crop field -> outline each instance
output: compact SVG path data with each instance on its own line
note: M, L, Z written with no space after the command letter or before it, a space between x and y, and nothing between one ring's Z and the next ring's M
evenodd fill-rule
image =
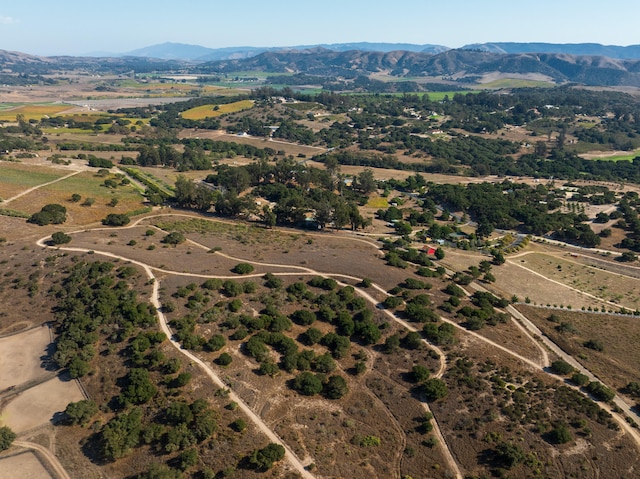
M186 119L199 120L220 116L224 114L233 113L245 110L252 108L254 104L252 100L243 100L227 104L217 105L210 104L190 109L182 113L182 117Z
M25 120L35 119L39 120L46 116L55 116L74 107L68 105L52 104L24 104L14 108L5 110L0 110L0 121L7 121L9 122L16 121L16 115L23 115Z
M554 84L550 82L535 80L531 80L511 78L504 78L485 83L482 84L482 88L491 89L516 88L547 88Z
M54 180L63 176L68 173L63 170L40 166L35 166L14 162L0 162L0 198L5 199L9 198L29 188Z

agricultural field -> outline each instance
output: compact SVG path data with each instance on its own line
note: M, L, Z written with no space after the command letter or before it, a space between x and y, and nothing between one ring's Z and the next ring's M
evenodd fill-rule
M34 120L41 120L43 117L56 116L75 107L63 104L19 104L6 109L4 108L0 109L0 121L9 122L15 122L18 115L22 115L25 121Z
M234 113L252 108L253 106L253 101L249 100L244 100L220 105L205 105L182 112L182 117L186 119L197 120L202 120L206 118L214 118L225 114Z
M499 89L522 88L547 88L554 83L540 80L533 80L514 78L502 78L486 82L481 83L482 88L491 89Z
M2 169L2 181L0 181L0 198L5 200L23 192L26 189L56 180L68 174L65 170L49 166L25 164L16 162L1 162L0 166Z

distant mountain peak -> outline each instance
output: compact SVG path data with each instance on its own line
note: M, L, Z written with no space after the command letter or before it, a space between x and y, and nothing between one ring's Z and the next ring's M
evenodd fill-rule
M209 61L232 60L249 58L268 51L332 51L336 52L355 51L375 51L379 52L402 51L420 52L436 54L450 49L441 45L397 43L375 43L365 42L305 45L273 47L253 47L247 46L216 48L209 48L204 46L170 42L166 42L131 51L117 56L128 56L149 57L167 60Z
M483 51L492 53L507 54L538 53L547 53L566 54L584 56L603 56L616 59L640 59L640 45L620 46L608 45L604 45L596 43L555 43L533 42L524 43L510 42L489 42L485 43L464 45L461 49Z

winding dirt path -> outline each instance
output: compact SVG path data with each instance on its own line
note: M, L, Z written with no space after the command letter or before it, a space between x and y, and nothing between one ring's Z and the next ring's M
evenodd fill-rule
M218 387L229 390L229 398L236 403L255 425L262 432L273 442L282 445L285 449L285 457L292 467L305 479L315 479L314 475L307 471L304 465L287 444L282 441L254 411L233 391L229 387L205 362L187 350L183 349L179 342L175 339L167 323L166 318L162 312L159 297L160 282L153 273L153 266L126 257L103 251L91 250L84 248L58 247L55 249L86 253L90 251L104 256L129 262L143 268L149 279L153 281L153 288L150 301L156 309L160 326L172 345L182 354L198 365ZM45 242L50 238L46 237L37 241L38 246L49 247Z
M202 361L191 353L185 350L172 338L172 334L161 311L158 294L160 281L154 276L154 271L175 275L208 278L237 279L237 275L231 276L208 275L179 272L154 267L144 263L104 251L91 250L95 253L136 264L143 268L150 279L154 279L152 302L157 309L161 327L176 348L191 360L200 365L209 377L220 387L229 389L227 385ZM307 479L316 477L305 469L304 465L288 446L271 430L257 414L231 390L230 396L256 425L271 441L281 444L285 447L286 457L291 466ZM475 332L466 329L449 319L441 317L442 321L452 324L455 328L512 356L536 370L548 373L553 379L558 380L556 376L544 370L549 363L548 353L534 338L528 335L541 351L541 360L537 362L521 355L514 351ZM247 260L216 252L229 259L257 265L289 269L290 271L276 272L272 274L281 276L305 274L361 281L360 277L322 272L306 267L293 265L265 263ZM538 335L549 349L595 380L594 376L549 340L545 338L535 326L510 305L507 309L511 315L518 319L524 328L534 335ZM439 440L448 468L457 479L462 479L463 475L457 464L436 420L434 419L434 433ZM607 410L636 443L640 448L640 435L618 414L607 404L599 403L600 407ZM422 339L439 354L440 366L433 376L440 379L446 370L446 357L442 350ZM384 309L382 313L409 331L418 331L414 326L406 322L391 311ZM356 287L355 292L376 307L380 302L368 292ZM615 403L630 417L638 417L625 402L616 396ZM177 216L171 213L142 218L125 228L137 227L142 221L159 216ZM85 252L90 250L82 248L60 247L59 249L70 251ZM376 245L363 239L340 236L345 239L365 242L377 249ZM371 287L386 297L388 293L375 283ZM191 244L204 249L210 248L189 239ZM46 247L46 237L38 241L38 245ZM185 217L198 218L194 215L178 214ZM95 228L94 230L112 230L115 228ZM261 273L242 277L261 277ZM428 404L422 403L425 410L430 412Z
M166 274L195 277L226 279L230 278L237 279L238 275L232 276L209 275L178 272L154 267L142 262L108 252L83 248L65 247L56 247L57 249L85 253L89 251L109 257L129 262L143 268L148 276L154 283L151 301L156 308L161 327L174 346L184 355L199 365L212 380L221 388L230 389L208 365L187 350L182 349L181 345L175 340L163 314L160 309L161 305L159 299L159 281L152 271L158 271ZM306 469L301 461L293 452L240 397L230 390L230 396L259 428L273 441L285 447L286 457L292 466L301 473L304 478L311 479L315 477ZM350 279L354 281L362 281L362 278L340 274L330 274L321 272L301 266L265 263L250 261L215 252L224 257L257 265L295 269L297 272L277 272L272 274L280 276L306 274L324 277L338 277ZM451 470L456 479L462 479L463 475L448 446L435 417L432 421L434 428L433 432L438 438L447 467ZM434 372L434 378L441 378L446 369L446 356L440 348L423 339L421 340L438 353L440 364L438 370ZM384 314L407 330L414 332L419 332L416 328L385 308ZM354 291L375 307L379 304L378 300L360 288L355 287ZM50 237L44 237L36 242L40 247L50 247L45 243ZM373 283L373 288L387 296L390 295L381 287ZM187 240L193 245L208 250L209 248L192 240ZM130 228L138 225L145 218L123 228ZM243 278L264 276L261 273L252 275L243 275ZM426 412L431 412L427 403L421 402ZM97 228L95 230L112 230L115 228ZM337 282L342 286L348 286L344 283Z

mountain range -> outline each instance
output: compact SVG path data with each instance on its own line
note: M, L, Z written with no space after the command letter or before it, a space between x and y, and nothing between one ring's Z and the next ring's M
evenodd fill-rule
M623 86L640 87L640 45L621 47L592 44L506 43L490 43L469 45L459 49L450 49L445 46L386 43L358 43L280 48L235 47L216 49L176 43L166 43L118 55L103 57L44 57L0 50L0 68L5 74L42 75L62 70L82 69L94 73L113 72L117 73L176 72L195 74L215 74L245 71L261 71L269 73L298 73L317 76L354 78L380 72L401 78L412 77L428 77L465 83L475 83L493 74L504 76L514 75L547 80L560 84L570 82L599 86Z
M267 52L299 50L306 50L320 48L337 52L355 51L376 52L385 52L400 51L438 54L452 49L446 46L429 44L391 43L373 43L365 42L330 44L303 45L283 47L252 47L248 46L217 48L211 48L195 45L169 42L150 46L125 53L108 55L112 56L128 56L147 57L168 60L184 60L201 62L239 59L248 58ZM529 43L496 42L492 43L471 44L461 47L462 50L475 50L493 53L508 54L535 53L556 53L573 55L602 56L617 59L640 59L640 45L620 46L603 45L595 43L563 44L549 43Z

